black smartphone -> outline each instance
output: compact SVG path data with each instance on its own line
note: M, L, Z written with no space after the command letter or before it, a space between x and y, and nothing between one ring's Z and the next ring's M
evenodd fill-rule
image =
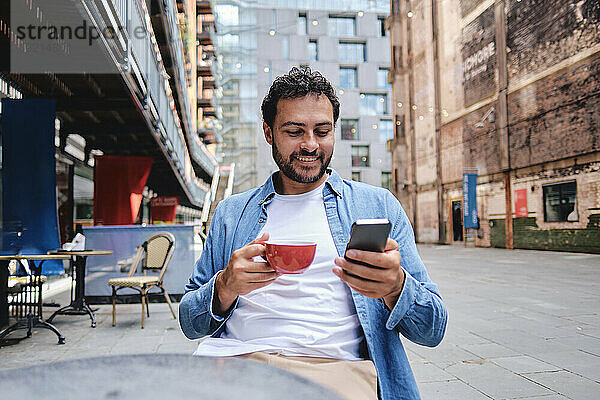
M382 252L384 251L391 227L391 224L388 219L363 219L355 221L351 228L351 234L350 239L346 247L346 251L350 249L354 249L375 252ZM346 257L344 257L356 263L363 264L352 260Z

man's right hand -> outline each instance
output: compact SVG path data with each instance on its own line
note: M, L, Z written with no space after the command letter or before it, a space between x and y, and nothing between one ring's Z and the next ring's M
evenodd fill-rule
M268 240L269 234L265 233L247 245L233 252L228 264L224 270L218 275L215 281L215 285L216 295L214 299L213 309L216 314L223 316L226 312L234 303L239 295L244 295L271 283L280 275L266 262L257 262L253 261L254 257L259 256L265 258L265 247L264 242Z

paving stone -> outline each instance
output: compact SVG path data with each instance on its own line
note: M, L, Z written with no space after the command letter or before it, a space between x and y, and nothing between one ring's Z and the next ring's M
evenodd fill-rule
M427 400L443 399L446 400L489 400L491 397L485 395L462 381L454 380L455 381L443 382L429 382L418 384L422 399Z
M430 362L415 361L410 363L416 380L419 384L429 382L445 382L453 380L456 380L456 378L450 374L446 372L441 368L434 364Z
M465 345L471 345L491 343L492 342L480 336L473 333L456 327L452 325L448 325L446 333L443 341L446 343Z
M600 327L600 313L593 313L589 314L581 314L571 315L564 318L575 321L580 323L585 324L591 325L596 327Z
M556 342L563 345L588 353L593 354L597 357L600 357L600 338L597 338L590 336L578 334L574 334L567 337L556 338Z
M494 399L501 399L551 394L555 393L550 390L523 377L489 362L485 362L481 363L477 362L467 363L463 362L450 366L444 370Z
M600 381L600 357L582 351L572 350L574 351L548 353L537 355L541 360L560 367L568 371L578 374L595 381Z
M483 333L482 335L487 338L495 341L519 353L533 356L540 354L554 352L568 351L573 350L568 346L564 345L557 342L556 339L539 337L537 336L529 335L525 332L521 332L511 339L506 337L499 336L501 332L499 332L494 336L490 337L489 333Z
M197 343L193 342L189 342L187 347L180 344L163 344L159 345L157 349L157 353L168 354L172 353L177 354L193 354L197 347Z
M472 353L462 349L456 345L446 343L442 342L437 348L430 348L410 343L404 345L425 359L435 363L454 363L472 359L478 357Z
M512 350L507 347L494 343L483 343L485 344L462 345L458 346L461 348L482 358L487 358L487 359L496 357L513 356L519 355L520 354Z
M406 353L409 360L409 361L420 360L425 360L425 358L420 355L412 350L411 348L406 346L406 344L405 343L404 348Z
M524 375L529 379L553 390L560 394L573 399L582 400L597 400L600 392L600 384L566 371L559 371L557 372L546 372L526 374Z
M526 373L539 372L556 371L561 369L553 365L528 356L520 356L504 357L494 358L490 360L494 363L513 372L521 374Z

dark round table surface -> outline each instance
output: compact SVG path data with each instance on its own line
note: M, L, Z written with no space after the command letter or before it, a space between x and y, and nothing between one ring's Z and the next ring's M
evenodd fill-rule
M149 354L145 355L123 355L73 360L9 370L0 371L1 398L10 399L36 399L55 400L76 399L80 400L95 399L149 399L248 400L313 400L341 400L337 395L317 384L289 372L251 360L235 358L219 358L169 354Z

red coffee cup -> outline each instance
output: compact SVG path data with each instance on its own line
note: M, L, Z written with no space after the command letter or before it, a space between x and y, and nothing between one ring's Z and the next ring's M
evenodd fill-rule
M310 265L314 258L316 250L316 243L307 241L279 241L269 242L265 242L266 248L266 258L272 268L279 273L284 274L302 274Z

